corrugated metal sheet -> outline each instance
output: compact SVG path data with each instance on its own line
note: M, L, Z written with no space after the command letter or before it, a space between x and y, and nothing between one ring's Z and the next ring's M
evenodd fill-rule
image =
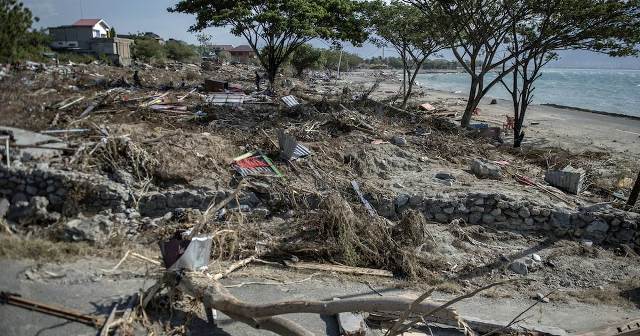
M285 160L294 160L310 155L311 151L305 146L301 144L297 143L296 139L292 136L285 133L283 129L278 129L277 133L280 150L281 158Z
M242 94L213 94L207 96L206 101L207 103L215 105L228 105L237 106L243 103L247 96Z
M285 104L289 107L293 107L299 105L301 105L300 104L294 96L290 95L289 96L285 96L281 98Z

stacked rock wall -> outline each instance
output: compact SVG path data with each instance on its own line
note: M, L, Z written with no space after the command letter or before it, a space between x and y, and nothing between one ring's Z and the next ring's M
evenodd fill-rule
M124 187L101 176L44 168L25 168L0 166L0 198L6 198L13 204L23 201L27 201L36 196L46 197L49 202L49 210L65 213L67 215L72 215L81 211L96 212L107 209L119 212L129 207L131 200L129 193Z
M640 233L638 229L640 214L624 211L607 206L597 206L572 210L534 201L518 200L505 195L494 193L473 193L469 194L431 196L402 194L393 199L384 198L371 200L381 215L390 218L398 218L407 208L421 211L427 219L442 223L448 223L455 219L461 219L467 223L488 226L498 229L519 232L543 232L561 238L585 239L604 244L631 244L640 250Z

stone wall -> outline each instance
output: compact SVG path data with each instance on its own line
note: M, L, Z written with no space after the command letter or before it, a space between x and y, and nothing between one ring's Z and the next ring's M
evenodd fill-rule
M98 212L109 208L115 212L120 212L131 206L131 198L125 187L102 176L52 169L44 167L32 168L25 168L0 166L0 198L6 198L13 204L29 200L36 196L46 197L49 202L48 208L52 211L60 212L66 215L74 215L82 211L89 212Z
M448 223L455 219L461 219L467 223L488 226L498 229L520 232L544 232L560 238L584 239L603 244L628 244L640 249L640 233L638 229L640 214L624 211L607 206L596 206L574 210L554 206L534 201L518 200L505 195L494 193L473 193L467 194L430 196L401 194L394 199L386 198L373 199L372 203L381 215L392 219L400 217L408 208L422 212L427 219L442 223Z
M182 190L175 190L163 192L154 192L144 195L139 201L139 211L142 216L160 216L178 209L185 209L189 208L202 210L206 210L212 202L219 202L231 194L231 191L213 191L204 189L202 190L184 189ZM254 193L250 192L245 192L238 196L239 204L253 208L261 203ZM230 202L229 207L233 208L238 206L235 201Z

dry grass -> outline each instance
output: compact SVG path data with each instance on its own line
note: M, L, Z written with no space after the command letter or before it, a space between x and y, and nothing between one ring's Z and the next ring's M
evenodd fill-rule
M77 258L95 254L96 250L86 243L76 243L54 242L48 240L37 238L32 238L24 239L16 237L4 236L0 236L0 257L4 258L19 259L30 259L42 262L57 262L68 261Z

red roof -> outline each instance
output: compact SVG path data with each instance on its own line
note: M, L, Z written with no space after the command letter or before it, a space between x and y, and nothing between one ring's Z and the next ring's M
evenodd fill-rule
M102 20L100 19L80 19L73 24L73 26L79 26L92 27L94 26Z
M240 52L250 52L254 50L248 45L241 45L236 47L231 50L233 53L233 51Z

